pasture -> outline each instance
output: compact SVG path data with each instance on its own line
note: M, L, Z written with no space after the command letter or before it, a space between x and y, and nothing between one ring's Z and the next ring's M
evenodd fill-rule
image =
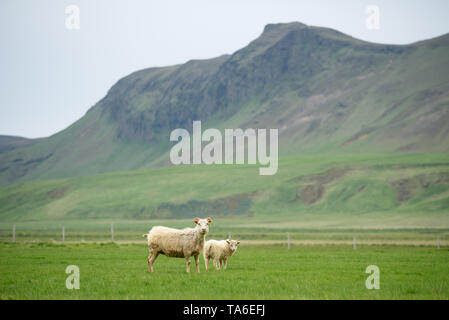
M143 240L141 244L89 243L61 244L45 242L0 243L0 299L449 299L449 249L422 246L366 245L354 250L348 245L292 245L289 250L283 245L250 245L243 242L236 254L231 258L226 271L205 271L203 257L200 258L200 274L193 273L185 274L185 260L160 256L156 261L154 274L147 273L147 249ZM367 275L364 270L370 265L377 265L380 269L380 290L368 290L365 286ZM68 265L77 265L80 270L80 290L68 290L65 283L67 276L65 270Z
M23 182L0 189L0 299L449 299L449 205L449 174L448 155L408 155L341 155L330 157L312 156L281 158L279 173L269 178L258 175L257 167L248 165L231 167L219 166L191 166L113 173L75 178ZM148 274L146 261L148 253L143 235L154 225L163 225L176 228L193 227L193 216L214 218L207 239L224 239L229 235L243 242L225 272L205 272L203 257L200 258L201 274L185 274L185 260L160 256L155 263L155 274ZM365 288L366 268L369 264L380 267L380 290L369 290ZM65 287L66 269L70 264L80 267L80 290L69 290ZM354 236L357 240L357 250L352 249ZM115 232L112 244L111 223ZM287 238L292 246L287 249ZM442 248L437 248L438 238Z

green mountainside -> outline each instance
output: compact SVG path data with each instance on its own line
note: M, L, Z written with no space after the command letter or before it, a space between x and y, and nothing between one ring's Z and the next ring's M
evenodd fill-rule
M190 219L195 216L210 216L216 219L243 221L264 222L265 227L270 224L282 225L286 228L312 225L316 228L322 226L332 227L395 228L401 227L418 228L432 227L449 228L449 155L421 155L399 154L365 155L342 155L315 155L281 158L278 173L272 176L262 176L258 174L259 165L198 165L176 166L136 171L117 172L83 177L24 182L0 189L0 229L10 230L10 222L39 221L65 222L72 221L102 221L168 219Z
M193 60L181 65L147 69L135 72L117 82L104 97L79 120L66 129L50 137L19 146L3 148L4 138L0 139L0 185L4 186L23 181L86 176L115 171L142 170L169 165L168 151L173 144L169 140L169 133L176 128L191 129L193 120L203 120L203 128L279 128L280 156L372 153L448 153L449 146L449 35L408 45L387 45L370 43L356 39L331 29L307 26L300 23L268 24L260 37L233 54L206 60Z

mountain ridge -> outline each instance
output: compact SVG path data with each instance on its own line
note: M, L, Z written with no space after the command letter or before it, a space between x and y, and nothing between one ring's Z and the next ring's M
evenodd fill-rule
M267 24L260 36L232 54L201 60L193 60L173 66L148 68L134 72L116 82L102 99L87 111L85 116L61 132L32 144L2 153L0 160L0 186L19 181L86 175L113 171L141 169L169 165L167 153L171 145L168 138L170 131L176 128L191 129L192 120L202 120L205 125L219 128L230 127L280 128L280 155L316 153L437 152L449 152L449 111L449 34L408 45L389 45L366 42L328 28L309 26L299 23Z

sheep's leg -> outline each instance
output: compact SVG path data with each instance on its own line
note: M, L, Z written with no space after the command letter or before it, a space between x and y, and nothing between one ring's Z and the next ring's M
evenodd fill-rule
M186 272L189 273L190 273L190 261L191 263L190 259L190 256L186 256Z
M220 268L223 268L223 259L220 259Z
M204 256L205 261L205 265L206 271L208 271L209 261L210 257L206 256Z
M200 273L199 266L199 255L195 255L194 258L195 258L196 272L199 273Z
M152 251L149 256L148 259L148 271L150 272L154 272L153 265L154 262L159 254L160 253L156 251Z
M219 261L216 259L213 260L215 269L217 270L221 269L219 267Z
M227 259L222 260L224 261L223 265L223 269L226 270L227 264Z

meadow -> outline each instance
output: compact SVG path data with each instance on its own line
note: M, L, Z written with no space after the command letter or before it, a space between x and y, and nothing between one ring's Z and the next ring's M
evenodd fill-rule
M270 178L259 176L257 166L190 166L112 173L74 178L23 182L0 188L0 299L449 299L449 208L449 159L447 155L336 155L331 157L302 156L281 159L279 172ZM156 274L148 274L146 261L148 252L142 235L156 224L179 228L194 226L192 219L196 216L214 218L207 239L224 239L230 235L243 243L225 272L205 271L201 256L201 274L185 274L185 260L159 257L155 264ZM68 290L65 286L67 265L79 265L81 276L81 290ZM380 290L367 290L365 268L376 264L380 269ZM114 242L111 233L111 223L114 230ZM356 237L357 251L352 247ZM62 227L66 237L62 243Z
M293 246L287 250L285 246L265 245L258 246L242 245L231 259L225 271L210 270L206 273L202 256L200 260L200 273L185 273L185 260L161 256L156 261L154 274L147 273L147 250L145 244L56 244L44 242L36 243L4 243L0 243L0 299L449 299L449 276L447 269L449 262L449 250L423 247L391 246L372 246L355 250L349 247L336 245L322 246ZM77 265L80 270L80 289L67 290L65 283L67 276L65 270L68 265ZM380 270L380 290L368 290L365 285L366 278L370 275L364 272L369 265L377 265Z

